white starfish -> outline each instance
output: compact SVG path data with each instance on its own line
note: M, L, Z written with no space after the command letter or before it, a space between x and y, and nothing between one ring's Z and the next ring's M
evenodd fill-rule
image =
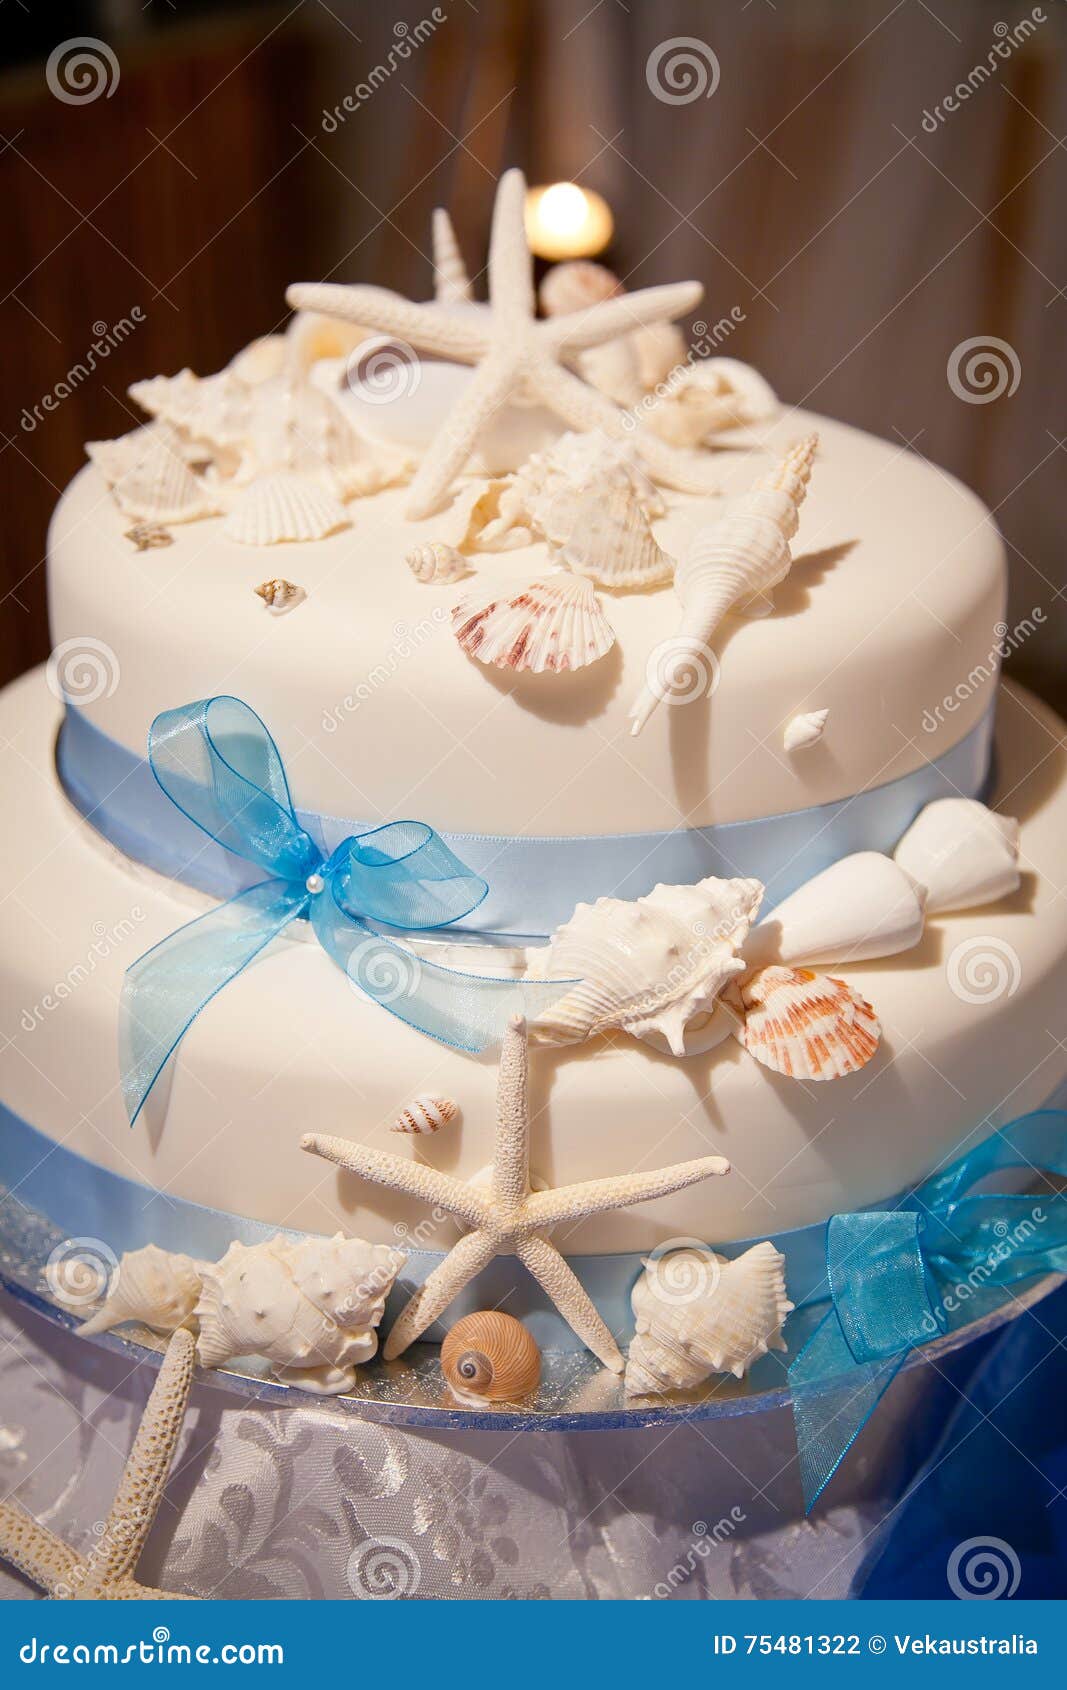
M528 1050L525 1019L516 1015L503 1036L499 1067L496 1141L491 1184L488 1190L424 1165L335 1137L311 1134L302 1138L302 1147L387 1188L415 1196L458 1217L471 1228L427 1278L395 1320L382 1352L387 1360L399 1355L437 1319L465 1286L501 1251L514 1251L577 1335L605 1366L622 1373L624 1363L618 1346L582 1285L545 1232L553 1225L655 1199L730 1170L725 1158L711 1156L652 1172L614 1176L550 1190L532 1191L529 1170Z
M335 316L404 340L423 352L477 367L477 371L448 414L411 484L406 514L415 521L435 511L467 461L476 440L502 404L514 396L538 401L579 432L600 429L614 437L634 434L647 467L657 480L686 492L719 492L718 476L698 454L670 446L647 431L635 428L633 417L566 367L569 358L646 324L678 318L700 302L702 285L690 282L648 288L549 319L537 320L532 262L524 226L525 178L514 168L500 178L494 209L489 257L490 311L443 309L441 303L416 304L391 291L371 286L296 283L287 290L292 308Z
M0 1558L12 1564L53 1599L194 1599L139 1584L133 1574L157 1512L185 1416L194 1367L195 1341L191 1332L182 1328L171 1337L151 1393L113 1503L97 1543L87 1555L80 1554L15 1503L0 1502Z

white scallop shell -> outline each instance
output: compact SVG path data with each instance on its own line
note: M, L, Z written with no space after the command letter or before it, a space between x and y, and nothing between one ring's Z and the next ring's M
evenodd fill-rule
M741 1378L752 1364L770 1350L785 1350L780 1328L794 1306L787 1297L783 1257L770 1242L761 1242L732 1261L706 1250L685 1248L648 1261L631 1297L637 1332L629 1348L624 1384L628 1395L646 1396L693 1388L718 1371Z
M229 539L245 545L266 546L284 542L316 541L349 524L349 518L338 500L308 477L284 473L275 473L260 477L244 490L235 502L221 532Z
M88 443L86 449L90 458L104 476L120 509L134 519L168 525L197 520L218 513L218 503L191 471L183 455L181 444L175 432L165 425L152 424L110 441Z
M788 753L809 748L819 742L823 736L829 715L829 708L824 708L797 714L789 720L783 734L783 748Z
M538 298L541 309L545 316L553 317L587 309L623 293L624 289L618 277L604 265L592 261L578 260L557 263L546 272L539 286Z
M459 1112L459 1106L451 1099L422 1094L414 1098L401 1112L389 1128L392 1133L422 1135L435 1133L455 1119Z
M742 1016L735 1034L741 1044L763 1065L788 1077L825 1081L856 1072L872 1059L880 1042L881 1028L872 1006L843 981L802 969L771 965L755 971L729 992L728 1002Z
M293 1240L279 1235L253 1247L234 1242L220 1262L204 1266L202 1293L195 1311L199 1323L198 1358L203 1366L220 1366L237 1356L262 1356L280 1378L328 1393L352 1388L355 1366L372 1358L377 1348L377 1329L389 1291L405 1256L389 1247L346 1238Z
M996 901L1015 891L1019 885L1019 824L1014 818L998 815L974 799L948 798L928 803L899 842L893 857L899 866L927 887L927 912L938 913L973 907Z
M683 1055L685 1023L712 1007L729 981L747 966L739 953L761 900L764 887L756 880L708 878L692 886L658 886L649 894L632 902L604 897L591 904L579 904L570 920L557 929L548 947L536 955L536 970L545 977L578 982L530 1024L531 1041L540 1044L567 1045L616 1028L654 1043L665 1042L675 1055Z
M663 584L673 578L674 562L658 545L641 504L629 488L620 486L582 491L569 487L541 498L535 508L538 524L549 542L553 556L573 570L612 590L645 589Z
M201 1291L203 1264L181 1253L171 1253L151 1244L141 1249L123 1254L103 1306L78 1328L86 1336L107 1331L124 1322L138 1322L158 1332L169 1334L183 1326L194 1325L193 1315Z
M615 634L601 608L590 581L563 571L510 591L497 590L489 597L484 589L460 602L452 611L452 629L463 650L482 663L516 671L567 673L603 658L615 643Z
M926 892L901 866L880 852L855 853L838 860L783 900L751 931L744 947L745 959L754 967L771 964L842 965L891 956L912 949L923 937Z
M462 554L454 547L440 541L425 543L415 547L407 553L405 561L417 580L424 583L447 583L463 577L470 572L470 566Z

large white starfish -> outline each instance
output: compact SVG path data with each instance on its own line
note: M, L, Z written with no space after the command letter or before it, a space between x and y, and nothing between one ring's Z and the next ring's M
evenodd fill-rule
M711 1156L651 1172L614 1176L550 1190L532 1191L529 1170L528 1050L525 1019L516 1015L505 1032L500 1055L495 1156L488 1190L424 1165L335 1137L311 1134L302 1138L302 1147L383 1186L419 1198L456 1216L471 1228L416 1291L393 1324L382 1353L387 1360L399 1355L437 1319L466 1285L501 1251L514 1251L577 1335L605 1366L621 1373L624 1364L618 1346L582 1285L545 1232L553 1225L655 1199L730 1170L725 1158Z
M86 1556L78 1552L16 1504L0 1502L0 1554L53 1599L145 1599L194 1600L179 1594L139 1584L133 1574L157 1512L183 1423L194 1369L195 1341L191 1332L182 1328L171 1337L151 1393L113 1503L98 1540Z
M411 484L406 511L410 519L418 520L436 510L467 461L476 440L502 404L514 396L538 401L578 431L602 430L615 438L633 434L649 471L658 480L683 491L705 493L721 491L716 471L696 453L673 447L635 425L635 419L565 366L576 354L645 325L682 316L699 302L703 289L696 281L641 289L579 311L537 320L532 261L524 226L525 178L516 168L501 176L494 207L489 257L490 311L444 310L440 303L416 304L391 291L371 286L296 283L287 290L288 303L295 309L329 314L398 338L427 353L477 367L477 371L448 414Z

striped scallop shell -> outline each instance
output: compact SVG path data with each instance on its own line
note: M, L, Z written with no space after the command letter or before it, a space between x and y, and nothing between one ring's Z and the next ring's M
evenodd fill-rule
M423 1135L435 1133L455 1119L459 1112L459 1107L452 1099L435 1097L428 1095L418 1095L402 1110L390 1127L391 1132L405 1134Z
M735 1033L740 1043L762 1064L786 1076L822 1081L856 1072L867 1064L877 1051L882 1031L872 1006L843 981L805 969L773 965L756 970L730 992L730 1001L745 1017Z
M441 1345L441 1366L447 1384L458 1401L475 1406L485 1401L517 1401L532 1394L537 1388L540 1377L541 1357L537 1344L528 1331L519 1321L501 1311L479 1311L463 1317L452 1326Z
M472 595L457 604L452 613L452 630L463 649L484 664L515 671L566 672L581 668L607 655L616 638L589 580L563 572L536 580L514 591L486 598L484 594Z
M283 542L316 541L348 524L349 520L343 507L335 497L308 477L283 472L257 477L237 499L223 527L226 538L246 545L265 546Z
M648 1261L631 1297L637 1332L629 1348L624 1384L628 1394L644 1396L694 1388L714 1373L730 1373L739 1379L768 1350L785 1350L780 1328L794 1305L787 1299L783 1257L770 1242L758 1243L732 1262L710 1251L687 1248Z

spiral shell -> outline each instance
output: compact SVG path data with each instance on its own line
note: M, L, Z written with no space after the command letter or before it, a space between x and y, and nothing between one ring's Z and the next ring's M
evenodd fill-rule
M770 966L755 971L729 993L727 1001L739 1005L743 1018L735 1034L739 1041L762 1065L789 1077L824 1081L854 1073L866 1065L877 1051L882 1031L872 1006L842 980L805 970Z
M788 753L809 748L821 741L829 715L829 709L823 708L812 711L801 713L791 718L785 728L783 735L783 748Z
M794 1305L787 1299L783 1257L769 1241L756 1244L732 1262L710 1250L687 1248L649 1259L631 1297L637 1332L629 1348L624 1384L627 1394L645 1396L693 1388L715 1372L728 1372L740 1379L754 1362L771 1349L785 1350L780 1328Z
M487 598L482 594L466 598L452 610L452 629L463 650L479 661L505 670L560 673L578 669L604 657L615 643L615 634L601 608L590 581L561 571L558 575L537 579L513 592Z
M439 541L425 543L410 550L406 556L406 561L417 581L425 583L447 583L462 577L470 572L469 565L461 552L451 545Z
M420 1135L433 1134L455 1119L459 1112L459 1106L452 1099L435 1097L428 1095L419 1095L405 1107L391 1125L390 1131L395 1133Z
M204 1265L183 1254L167 1252L153 1244L123 1255L104 1306L79 1327L80 1334L88 1336L104 1332L124 1322L138 1322L158 1332L168 1334L185 1325L195 1325L193 1315L201 1290Z
M516 1319L499 1311L479 1311L463 1317L452 1326L441 1345L441 1368L449 1389L459 1402L476 1406L483 1401L518 1401L532 1394L537 1388L540 1378L541 1358L538 1346L526 1328Z
M279 615L287 613L307 597L303 588L283 578L274 578L262 583L253 590L260 597L272 614Z
M173 543L173 537L164 525L152 522L138 521L124 532L124 538L129 539L139 551L168 546Z

